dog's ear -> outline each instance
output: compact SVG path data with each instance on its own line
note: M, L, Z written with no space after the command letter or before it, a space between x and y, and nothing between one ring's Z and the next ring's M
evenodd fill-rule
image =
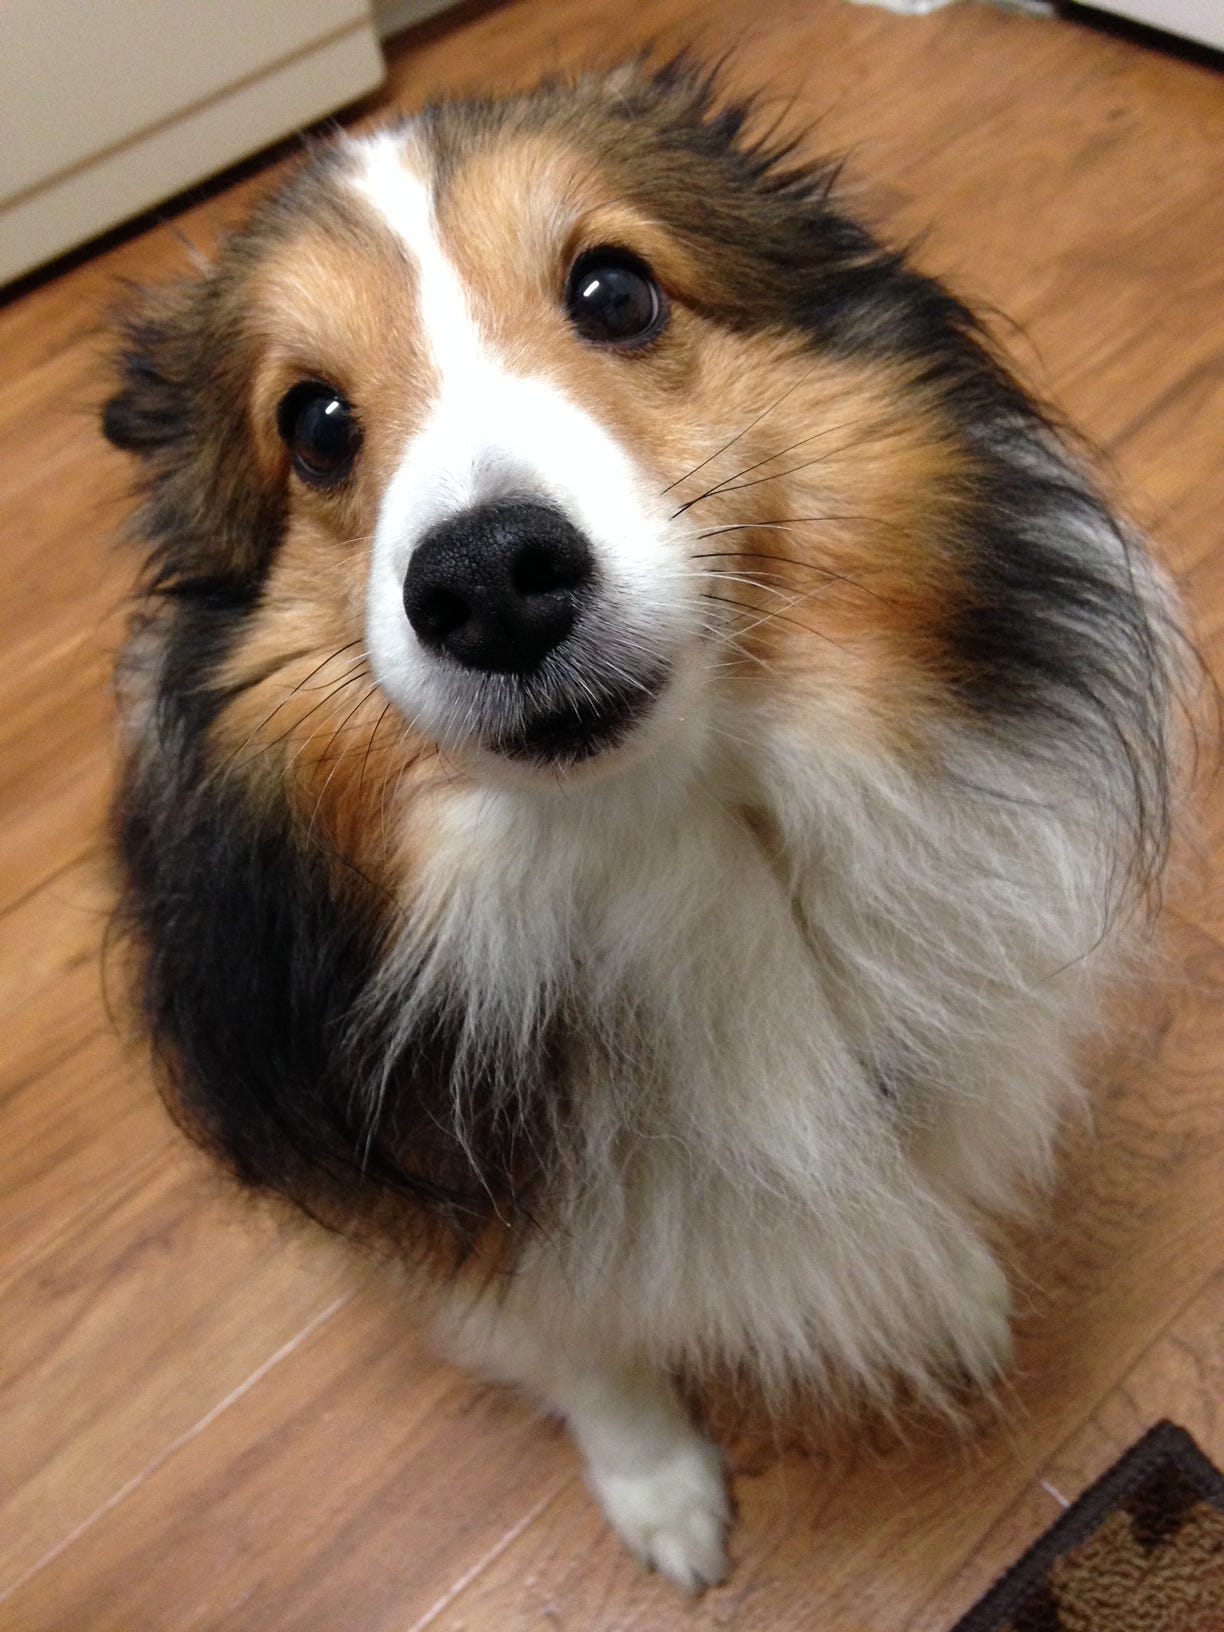
M119 325L118 388L103 408L102 431L112 444L139 457L146 502L137 523L149 548L153 581L183 585L205 583L244 594L252 589L275 546L283 518L283 493L262 477L251 455L246 403L249 368L238 323L232 319L235 282L232 271L228 279L220 269L160 290L138 292Z
M208 281L205 277L166 290L137 292L119 324L121 342L118 357L119 388L103 408L102 429L109 442L122 450L146 457L185 440L189 432L195 384L202 347L203 310L207 300Z

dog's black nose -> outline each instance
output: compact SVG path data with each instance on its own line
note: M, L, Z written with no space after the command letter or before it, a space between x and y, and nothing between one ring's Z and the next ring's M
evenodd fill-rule
M486 503L458 514L432 528L416 546L405 577L403 597L408 621L423 644L474 670L521 674L533 670L570 632L579 614L583 596L595 573L590 543L559 511L541 503L517 499Z

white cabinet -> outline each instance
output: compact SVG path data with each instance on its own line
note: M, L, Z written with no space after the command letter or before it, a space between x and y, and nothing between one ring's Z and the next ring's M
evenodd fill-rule
M1092 4L1117 14L1224 50L1224 0L1092 0Z
M0 0L0 281L7 280L371 90L383 80L384 66L368 0Z

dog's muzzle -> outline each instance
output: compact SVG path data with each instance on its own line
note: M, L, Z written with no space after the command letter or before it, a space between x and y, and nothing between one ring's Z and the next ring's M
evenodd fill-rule
M610 675L600 657L601 586L596 554L589 540L560 509L533 499L514 497L475 505L436 524L415 546L404 580L403 601L408 621L421 645L444 663L468 672L479 693L473 712L484 721L483 745L510 758L548 764L573 763L590 758L618 742L659 692L665 676L653 671L640 676Z

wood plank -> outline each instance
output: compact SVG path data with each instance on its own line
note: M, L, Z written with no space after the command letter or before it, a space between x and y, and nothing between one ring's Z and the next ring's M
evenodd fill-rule
M41 719L13 757L12 780L0 798L5 844L0 860L0 922L4 914L77 858L87 844L98 848L104 841L112 782L114 750L109 701L95 689L84 691L85 704L78 715L71 710L75 686L65 681L57 707L46 716L47 729L43 732Z
M1224 1275L1217 1274L1108 1395L1085 1425L1038 1470L1035 1484L1016 1501L954 1577L943 1584L905 1632L945 1632L998 1577L1001 1560L1010 1563L1027 1549L1062 1511L1105 1472L1155 1421L1171 1413L1218 1466L1224 1466Z
M133 1491L6 1600L0 1614L7 1632L88 1626L91 1632L234 1627L399 1632L428 1618L448 1586L478 1568L574 1478L572 1453L560 1434L497 1389L479 1390L419 1349L403 1288L376 1275L348 1307L321 1326L204 1429L183 1443Z
M70 859L43 882L33 888L0 915L0 1025L5 1025L25 1006L50 997L54 987L71 979L86 964L94 976L94 1009L102 986L101 946L112 907L112 890L108 877L109 865L98 847ZM9 1061L0 1062L0 1081Z
M9 1277L34 1253L84 1221L132 1172L166 1150L174 1137L153 1088L144 1049L124 1037L110 1014L104 986L110 978L110 1002L121 1002L122 979L114 956L105 970L101 950L112 900L101 857L95 852L67 865L0 917L0 1023L4 1038L0 1081L0 1283Z
M252 1375L259 1366L344 1295L353 1273L348 1254L328 1239L293 1237L269 1218L236 1214L232 1198L198 1161L177 1145L163 1154L153 1148L81 1230L59 1238L0 1287L0 1440L6 1474L0 1490L0 1593L123 1491Z
M123 1044L108 1028L99 1029L91 992L83 1002L70 996L64 1018L70 1040L44 1036L43 1047L17 1053L14 1077L0 1086L0 1113L6 1133L0 1152L0 1287L33 1257L70 1232L89 1228L89 1217L137 1172L147 1172L152 1161L165 1160L177 1142L158 1100L142 1055Z

